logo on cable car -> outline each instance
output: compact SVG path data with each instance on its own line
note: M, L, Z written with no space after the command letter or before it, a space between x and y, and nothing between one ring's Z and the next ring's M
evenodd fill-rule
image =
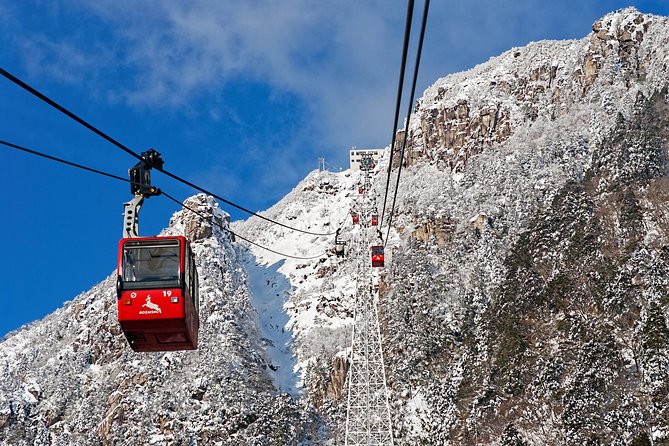
M158 304L151 302L151 298L149 294L146 298L146 302L141 306L147 308L150 310L145 310L139 311L139 314L160 314L163 312L162 311Z

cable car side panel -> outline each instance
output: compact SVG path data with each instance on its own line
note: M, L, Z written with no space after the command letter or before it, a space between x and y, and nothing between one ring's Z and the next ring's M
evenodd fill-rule
M122 329L131 347L136 351L162 351L189 350L197 348L199 324L197 296L197 272L195 268L192 253L185 237L152 237L121 239L119 246L119 257L117 285L117 297L118 319Z

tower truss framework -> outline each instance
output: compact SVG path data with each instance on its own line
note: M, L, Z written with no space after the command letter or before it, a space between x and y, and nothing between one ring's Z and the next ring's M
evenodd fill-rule
M358 290L356 297L350 364L347 378L348 382L348 391L345 442L345 446L390 446L394 445L393 438L388 395L382 349L377 304L377 300L370 290Z

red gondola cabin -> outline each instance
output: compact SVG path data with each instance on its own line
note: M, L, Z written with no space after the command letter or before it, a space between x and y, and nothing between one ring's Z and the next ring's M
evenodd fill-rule
M373 226L377 226L378 224L378 214L372 214L371 217L371 225Z
M117 297L118 319L122 329L132 349L139 352L158 351L191 350L198 348L199 308L198 276L193 253L186 238L181 236L170 237L125 238L120 241L119 250L117 285Z
M384 247L379 245L375 246L371 246L371 257L372 267L384 267Z
M359 215L355 212L351 212L352 220L353 224L358 224L359 222Z

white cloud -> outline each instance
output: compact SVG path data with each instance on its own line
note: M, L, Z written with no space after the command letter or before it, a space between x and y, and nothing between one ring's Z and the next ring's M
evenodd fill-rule
M94 89L93 83L102 83L102 89L114 92L113 101L125 102L136 108L189 107L194 97L216 95L232 83L247 80L262 83L277 91L299 97L311 113L300 144L312 136L326 142L323 147L341 150L350 146L386 145L390 142L406 2L344 0L333 2L309 0L255 0L232 2L205 0L195 2L115 0L81 1L62 1L53 7L53 16L83 17L78 27L51 38L40 32L26 33L24 51L27 65L33 73L40 70L52 77ZM429 84L450 70L468 68L499 52L562 28L570 34L577 25L584 36L590 29L571 20L576 16L594 12L579 1L571 0L554 4L537 0L500 3L496 0L479 0L466 3L433 2L421 69L422 75L417 95ZM422 2L416 2L415 32L418 28ZM236 117L233 109L221 112L226 116ZM407 76L409 81L413 65L410 58Z
M139 28L128 31L129 38L133 43L130 56L133 65L146 67L139 76L140 89L127 91L127 97L135 101L165 101L165 96L179 104L198 90L223 87L228 80L246 77L298 95L328 123L344 125L350 117L355 124L347 126L352 129L366 120L352 111L364 102L382 103L383 97L392 97L393 88L387 73L393 69L399 56L398 46L391 47L393 31L374 11L357 6L353 2L341 3L339 9L323 2L294 1L288 8L285 2L237 2L234 7L219 2L201 3L189 11L177 6L164 11L166 28L152 35L149 31Z
M361 2L350 0L336 2L259 0L240 2L201 1L197 2L145 2L109 0L92 2L62 2L52 7L51 17L65 23L65 17L81 17L80 26L70 30L63 28L57 33L40 30L23 29L22 58L32 77L40 75L81 86L97 95L105 94L111 102L124 102L135 108L189 107L192 99L220 91L232 82L250 80L299 97L315 117L311 125L333 144L382 144L389 133L388 124L378 119L394 98L404 7L388 9L386 1Z

